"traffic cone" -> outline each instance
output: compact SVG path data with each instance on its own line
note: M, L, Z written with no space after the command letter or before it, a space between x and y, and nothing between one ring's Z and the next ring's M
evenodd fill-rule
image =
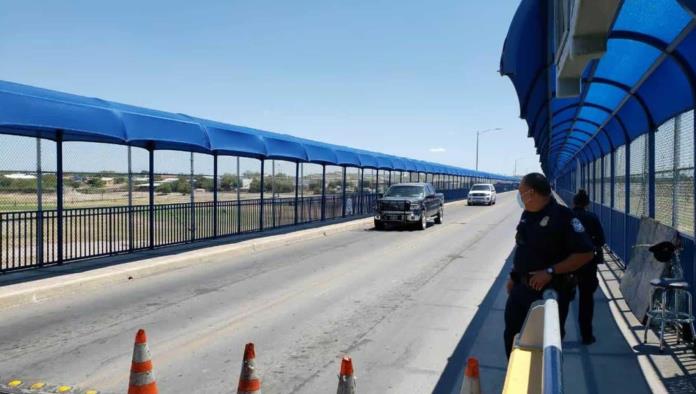
M151 356L147 342L146 332L141 328L137 333L135 340L129 385L128 394L158 394L158 390L155 377L153 371Z
M255 351L253 343L248 343L245 347L243 362L238 387L238 394L261 394L261 382L257 376L257 371L255 365Z
M338 394L356 394L356 384L353 367L352 360L349 356L344 356L341 363L337 393Z
M461 388L460 394L481 394L479 375L479 364L477 359L473 357L469 357L467 361L467 365L465 370L464 379Z

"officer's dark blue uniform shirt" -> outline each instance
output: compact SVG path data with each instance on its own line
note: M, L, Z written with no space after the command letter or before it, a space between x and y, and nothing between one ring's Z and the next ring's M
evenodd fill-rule
M581 222L576 218L571 210L557 203L552 197L550 201L540 212L524 212L517 227L516 248L513 263L513 271L522 274L545 269L562 261L572 254L589 252L593 252L593 245Z

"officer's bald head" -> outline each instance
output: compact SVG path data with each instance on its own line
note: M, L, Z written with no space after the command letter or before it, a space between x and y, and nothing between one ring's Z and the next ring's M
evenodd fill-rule
M534 172L526 175L522 178L521 182L528 188L532 190L536 193L544 197L547 197L551 195L551 188L550 184L547 179L544 175L539 173Z

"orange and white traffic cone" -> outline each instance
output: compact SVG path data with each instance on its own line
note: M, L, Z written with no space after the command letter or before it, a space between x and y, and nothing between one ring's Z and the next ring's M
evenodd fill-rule
M253 343L248 343L245 347L243 362L238 387L238 394L261 394L261 382L257 375L257 371L255 365L255 351Z
M340 370L338 387L337 394L356 394L356 383L355 379L353 366L351 357L345 356L342 360Z
M147 342L146 332L141 328L137 333L135 340L132 362L129 385L128 394L158 394L158 390L155 377L153 371L151 356Z
M470 357L467 361L467 365L465 370L464 379L461 388L460 394L480 394L481 392L480 386L479 369L479 364L477 358Z

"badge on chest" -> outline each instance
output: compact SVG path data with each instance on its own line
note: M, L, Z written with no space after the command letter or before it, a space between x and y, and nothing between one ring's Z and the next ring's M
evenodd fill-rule
M540 226L542 227L546 227L548 225L550 218L549 216L544 216L539 223Z

